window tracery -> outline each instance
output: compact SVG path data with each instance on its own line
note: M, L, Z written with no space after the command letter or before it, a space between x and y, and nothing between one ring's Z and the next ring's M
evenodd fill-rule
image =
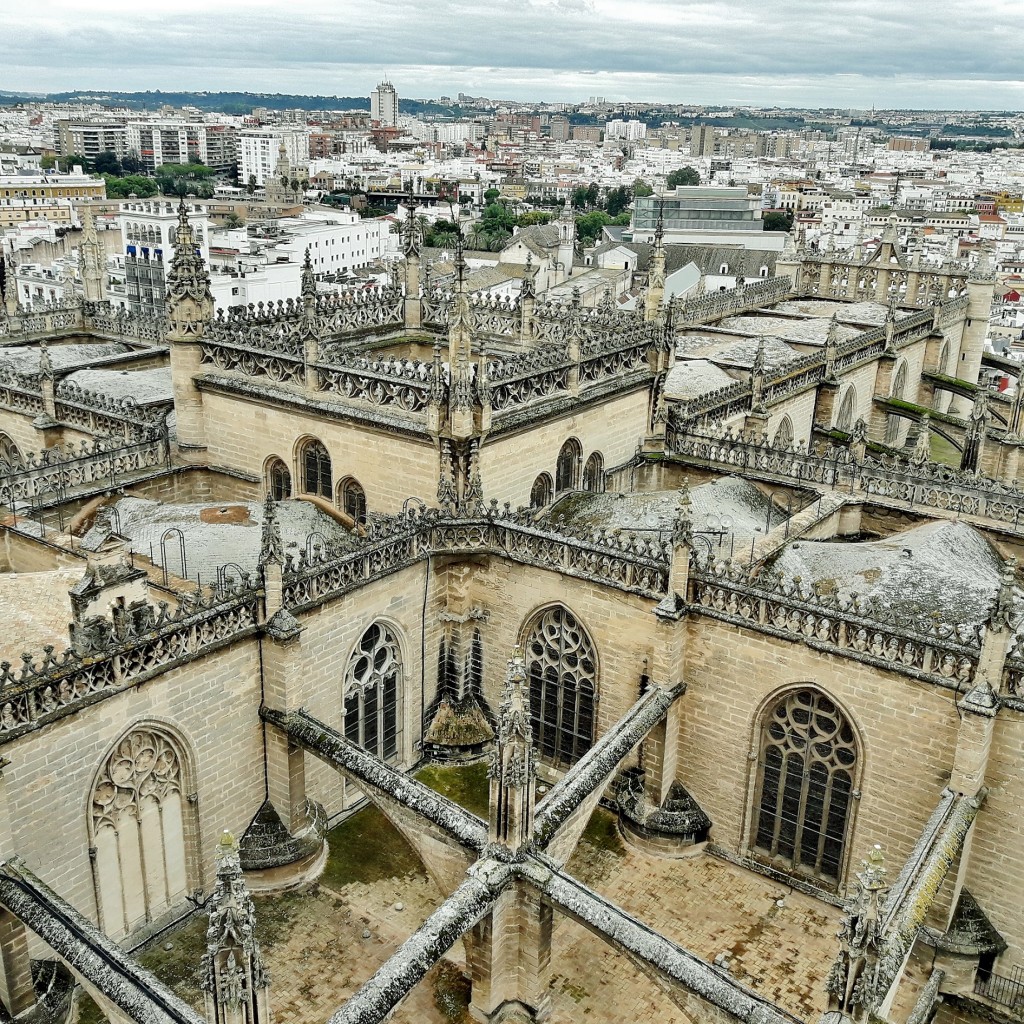
M805 688L786 694L771 707L761 728L758 793L755 808L754 851L787 868L838 882L851 818L854 774L859 756L852 727L836 704L817 689Z
M373 623L362 635L349 661L344 683L344 732L347 739L383 759L394 759L398 756L399 706L403 677L401 652L395 636L382 623Z
M525 647L528 677L530 682L531 718L534 744L543 758L558 764L573 764L593 745L595 728L596 681L596 658L593 645L586 631L567 608L556 606L542 613L530 629Z

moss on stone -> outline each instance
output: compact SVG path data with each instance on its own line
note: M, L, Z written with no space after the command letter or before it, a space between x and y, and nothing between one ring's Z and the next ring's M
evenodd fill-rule
M616 816L610 812L598 807L592 815L582 835L582 842L586 843L599 850L621 857L625 855L626 850L618 831Z
M429 765L417 772L416 778L435 791L449 798L471 812L486 820L488 815L489 787L486 761L474 764L461 766L437 765Z
M109 1024L108 1020L94 1000L84 990L79 990L77 1000L77 1016L78 1024Z
M441 960L431 972L435 1006L450 1024L463 1024L470 1020L468 1011L471 992L470 982L455 965L446 960Z
M416 875L425 876L425 872L418 857L403 837L377 808L368 805L328 832L329 856L321 881L333 890L356 882L369 883L388 878Z
M198 1005L200 978L200 961L205 948L205 936L208 920L206 914L199 914L176 931L165 935L138 956L139 962L180 997L194 1005Z

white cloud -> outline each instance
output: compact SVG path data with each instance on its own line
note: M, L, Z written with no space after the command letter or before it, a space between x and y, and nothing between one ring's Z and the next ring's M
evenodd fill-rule
M285 5L273 0L168 0L150 8L117 0L58 0L16 8L6 0L0 44L0 88L46 90L73 88L140 89L214 89L366 95L385 69L403 94L420 96L459 91L526 98L575 98L596 93L617 98L676 101L838 105L1011 107L1021 104L1020 62L1006 29L1016 23L1008 0L975 0L967 16L949 0L830 0L731 0L719 3L691 0L514 0L487 4L465 0L373 0L348 6L317 0Z

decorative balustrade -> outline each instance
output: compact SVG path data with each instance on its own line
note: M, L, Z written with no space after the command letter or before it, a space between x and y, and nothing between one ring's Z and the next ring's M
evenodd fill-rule
M432 553L459 553L488 552L653 597L663 597L667 583L669 548L662 542L624 532L574 531L561 522L554 528L534 525L532 510L512 511L507 505L500 509L495 501L489 506L480 506L466 515L452 516L435 509L412 510L398 517L377 517L365 549L337 554L325 548L312 554L286 559L283 596L288 607L301 609L325 598L343 594L369 580L399 570Z
M670 416L667 447L670 454L681 459L691 459L727 472L741 472L774 480L858 491L875 499L887 499L906 504L951 511L988 519L1015 530L1024 529L1024 492L1016 486L933 462L917 464L901 456L865 458L857 463L847 448L827 446L818 453L807 451L803 445L776 445L767 438L754 438L727 430L715 435L675 429Z
M43 413L43 402L41 376L37 373L31 374L19 373L4 364L0 364L0 407L33 416Z
M787 580L773 574L726 562L715 564L703 563L694 555L691 559L689 605L703 613L733 624L799 641L823 650L946 685L968 688L973 680L981 649L982 627L942 624L929 618L913 619L856 596L827 595L805 586L797 579Z
M423 413L432 398L438 402L445 400L448 386L445 367L422 361L392 358L377 359L367 356L334 350L329 353L330 361L316 365L317 387L319 391L337 394L345 398L367 402L374 406L393 407L409 413Z
M810 353L786 363L779 371L777 376L768 378L763 389L763 399L766 406L770 407L823 381L825 376L825 362L821 353Z
M47 336L63 332L92 332L117 336L126 340L162 343L166 332L166 320L138 315L123 309L113 307L109 301L89 302L77 298L50 303L34 303L31 308L21 307L13 319L0 312L0 336L18 341L32 341L38 336Z
M146 407L140 406L132 396L115 397L83 387L66 378L57 384L55 391L55 419L104 436L120 430L128 435L151 434L162 431L165 418L172 405L172 400Z
M756 309L782 301L792 295L793 283L789 277L779 276L763 279L725 291L709 293L690 299L685 299L676 305L675 328L681 330L697 326L712 320Z
M81 442L76 446L71 443L27 456L13 464L0 461L0 504L16 508L20 503L51 498L61 500L79 488L102 487L116 488L125 478L149 469L156 469L169 464L168 444L165 435L125 444L123 437L108 436Z
M679 432L694 426L706 426L715 421L722 421L749 412L752 389L748 381L737 380L732 383L690 399L673 402L669 412L668 426L670 432Z
M121 612L112 620L96 619L87 622L91 648L68 649L58 656L50 644L39 659L28 653L22 655L22 665L13 668L9 662L0 662L0 744L57 719L85 705L139 683L161 671L185 663L208 650L255 631L258 619L260 593L254 589L234 590L228 585L216 596L182 594L175 612L162 603L156 610L147 605Z
M491 409L497 412L560 393L567 393L569 385L568 375L571 364L563 346L547 345L511 357L495 359L486 364L486 377L490 392Z
M265 377L276 382L300 385L305 381L304 359L301 339L281 333L279 325L268 327L259 325L240 335L226 329L222 331L216 328L200 340L200 363L222 370L238 372L250 377ZM261 332L262 336L253 337L253 332Z

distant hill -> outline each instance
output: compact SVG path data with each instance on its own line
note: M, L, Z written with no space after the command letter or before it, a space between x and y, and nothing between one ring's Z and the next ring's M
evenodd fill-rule
M191 106L207 111L244 115L250 114L255 107L265 107L272 110L301 109L312 111L333 110L369 110L369 96L347 97L294 94L239 92L195 92L149 91L131 92L92 90L75 90L44 94L0 92L0 106L12 106L24 103L50 102L59 103L91 103L142 110L156 110L165 105L174 107ZM423 113L456 116L462 114L459 106L446 106L413 99L400 99L400 112L411 114Z

